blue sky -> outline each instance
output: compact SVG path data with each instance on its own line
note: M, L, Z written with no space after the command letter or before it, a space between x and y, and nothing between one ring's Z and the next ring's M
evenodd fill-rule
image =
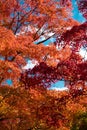
M77 3L76 0L72 0L73 9L72 13L73 11L73 18L78 21L82 23L83 21L84 23L85 19L82 15L78 9Z

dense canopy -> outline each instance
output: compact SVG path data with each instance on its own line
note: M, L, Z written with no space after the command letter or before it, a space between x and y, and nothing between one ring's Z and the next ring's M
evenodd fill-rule
M73 6L71 0L0 0L0 130L63 130L87 130L87 56L86 58L87 52L87 0L76 0L76 2L78 9L85 19L84 23L80 23L73 19ZM67 87L67 90L63 91L51 90L53 83L57 83L59 81L64 82L64 88ZM32 68L28 62L28 61L32 61L32 66L37 62L37 64ZM83 57L80 53L80 51L86 52ZM9 79L12 83L9 85L8 81ZM25 69L27 64L30 68Z

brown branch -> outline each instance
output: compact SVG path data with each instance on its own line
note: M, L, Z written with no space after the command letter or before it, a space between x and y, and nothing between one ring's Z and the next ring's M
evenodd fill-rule
M53 35L47 38L46 39L39 42L36 44L38 45L44 42L45 42L55 35L54 33Z

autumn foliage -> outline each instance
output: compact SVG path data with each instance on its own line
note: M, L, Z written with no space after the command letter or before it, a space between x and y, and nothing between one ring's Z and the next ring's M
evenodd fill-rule
M86 59L87 51L87 0L77 0L77 5L79 10L82 14L85 19L85 23L80 23L72 18L72 14L73 6L71 0L9 0L0 0L0 130L63 130L87 130L87 57ZM51 90L52 84L59 81L64 82L64 87L67 87L67 90L61 91ZM33 68L25 69L25 67L30 59L33 65L36 60L38 62ZM84 58L80 54L81 50L85 51ZM12 84L8 84L7 80L11 80ZM46 43L50 43L47 46Z

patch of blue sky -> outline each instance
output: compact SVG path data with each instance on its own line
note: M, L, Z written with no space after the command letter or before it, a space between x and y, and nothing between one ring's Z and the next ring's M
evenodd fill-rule
M61 88L59 87L63 88L64 86L64 81L59 81L55 83L52 83L52 89L55 88Z
M24 0L21 0L19 1L22 6L24 4Z
M65 86L65 82L63 81L59 81L55 83L52 83L50 89L51 90L58 90L59 91L68 90L67 86L66 88Z
M6 59L2 56L0 56L0 60L4 60Z
M85 22L85 19L82 15L78 9L77 2L76 0L72 0L73 9L72 14L73 12L73 18L78 21L82 23Z
M49 45L50 43L53 43L55 41L55 38L53 36L51 37L50 36L48 37L50 39L46 40L46 38L44 36L42 36L37 40L33 43L38 44L38 42L43 42L44 45ZM49 34L48 34L49 35ZM50 37L50 38L49 37ZM46 40L46 41L45 40ZM44 42L43 41L44 41Z
M6 82L7 83L9 84L7 85L12 85L12 83L13 83L11 79L7 79Z
M2 85L6 85L7 83L10 87L13 83L11 79L8 79L2 83Z
M52 36L50 39L44 42L44 45L49 45L49 44L54 42L55 40L54 36L53 38Z

